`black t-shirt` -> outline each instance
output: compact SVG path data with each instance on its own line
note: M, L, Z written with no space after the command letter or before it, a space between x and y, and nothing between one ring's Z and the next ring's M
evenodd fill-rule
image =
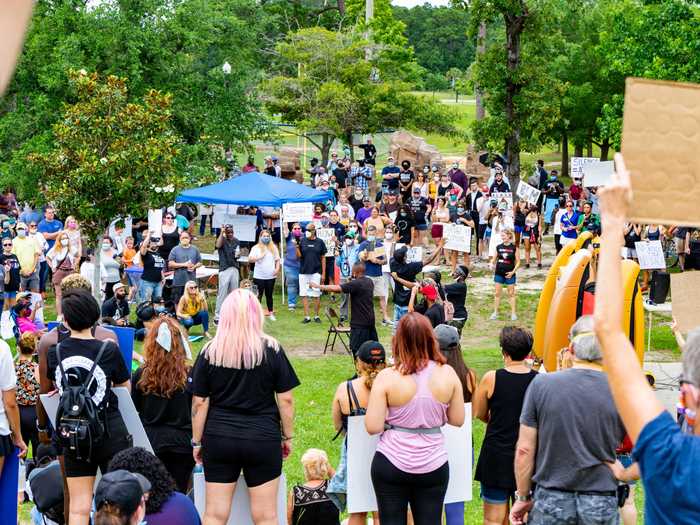
M454 318L459 319L467 319L467 311L465 307L467 289L467 285L463 282L455 282L449 284L444 287L448 301L452 303L454 307Z
M116 320L129 317L130 311L128 302L126 298L119 300L114 296L102 303L101 312L102 317L110 317Z
M405 187L408 186L410 190L411 184L415 178L415 176L412 170L402 170L399 174L399 181L401 185Z
M409 215L402 217L400 212L395 220L395 224L398 230L398 236L399 234L398 242L405 244L410 244L412 239L411 238L411 230L415 225L413 218Z
M261 364L251 369L240 369L228 368L212 365L204 352L200 353L194 365L191 375L193 395L209 399L209 410L204 430L205 434L229 438L262 441L279 441L281 437L280 416L275 394L290 391L301 383L282 348L276 350L270 346L266 346Z
M364 158L366 163L374 164L376 156L377 150L375 144L362 144L357 146L364 151Z
M160 282L162 279L162 272L165 267L165 261L158 252L152 252L148 251L145 255L142 256L143 267L142 280L150 282Z
M140 368L133 373L131 396L149 439L155 451L166 450L186 453L191 450L190 440L192 431L191 420L191 402L192 396L189 390L189 383L185 383L185 388L177 391L168 398L153 394L145 394L138 384L144 370Z
M349 199L349 202L354 211L355 215L364 206L363 199L364 198L356 199L355 198L353 194Z
M339 285L344 293L350 294L350 324L351 328L367 328L375 326L375 319L373 303L373 291L374 285L371 279L365 276Z
M411 199L408 203L414 215L416 225L421 225L426 224L426 220L425 216L427 211L428 202L426 198L422 197L418 199Z
M338 167L333 170L332 174L336 177L336 181L339 188L346 188L346 182L348 175L347 169Z
M396 273L398 277L410 282L414 282L417 275L422 272L423 266L421 262L405 263L401 263L392 258L390 268L392 273ZM405 287L399 282L395 282L393 301L396 306L407 307L409 303L411 290Z
M223 271L232 267L239 268L240 264L236 257L236 249L239 245L239 240L234 237L231 239L224 238L221 247L217 249L219 258L219 271Z
M322 269L321 262L327 251L324 241L318 238L310 239L304 237L299 241L301 256L300 269L299 273L305 275L320 273Z
M20 285L20 264L16 255L12 254L7 255L3 253L0 256L0 264L4 266L7 263L10 267L10 276L9 283L5 284L5 292L18 292Z
M496 274L504 276L507 273L512 271L515 266L515 245L511 243L507 245L503 244L499 244L496 248L497 257L496 264Z
M114 384L120 384L130 379L130 375L118 346L112 341L108 341L102 356L96 366L89 388L89 392L98 408L105 409L109 424L110 440L127 432L118 409L118 399L111 389ZM93 339L78 339L69 337L60 342L62 364L71 385L79 385L84 382L104 341ZM57 385L60 394L64 388L60 376L56 347L52 346L47 353L47 377Z
M334 224L329 222L328 227L329 227L334 229L336 238L340 242L345 234L346 230L345 226L342 223L338 222Z
M433 328L445 322L444 309L444 305L437 303L435 303L428 308L427 308L424 314L430 321Z

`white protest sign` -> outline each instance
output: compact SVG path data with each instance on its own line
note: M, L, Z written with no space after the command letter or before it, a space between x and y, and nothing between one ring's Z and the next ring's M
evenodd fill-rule
M163 216L162 209L148 209L148 230L152 233L153 237L160 237L161 235L162 222Z
M452 224L445 224L443 227L443 237L445 241L444 249L470 253L471 251L471 228L468 226Z
M227 525L254 525L251 514L250 501L250 494L244 478L242 474L237 481ZM206 506L206 492L205 477L203 472L194 472L193 477L194 503L200 517L203 518ZM277 494L277 523L280 525L287 525L287 508L286 479L283 473L279 479L279 486Z
M541 194L540 190L520 180L517 189L516 193L519 198L531 204L537 204Z
M333 228L320 228L316 230L317 237L323 241L326 247L327 252L326 257L335 257L335 241L334 243L335 229Z
M217 204L213 206L212 221L213 228L221 228L225 224L230 224L230 217L235 216L237 212L238 206L234 205Z
M512 210L513 206L513 196L511 192L493 192L489 195L491 200L496 200L498 208L503 202L507 205L506 210Z
M349 513L377 511L376 497L371 480L371 465L379 440L379 435L370 436L365 429L364 416L353 416L348 418L347 449L347 509ZM472 483L471 479L472 469L472 430L471 403L465 403L465 419L463 427L443 426L442 431L445 438L444 445L447 452L450 473L447 491L443 503L472 501Z
M647 241L635 242L635 248L640 266L640 269L644 270L659 269L666 269L666 262L662 245L660 240L655 240L651 241Z
M227 222L223 224L229 224L233 227L234 235L239 241L249 241L254 242L256 233L257 217L253 215L226 215Z
M285 222L307 222L312 220L313 216L313 203L285 203L282 208L283 214L283 218Z
M571 178L583 178L584 174L583 169L584 165L592 163L597 163L601 161L597 158L593 157L571 157Z
M399 248L403 244L390 242L388 241L384 241L384 245L386 256L386 262L382 266L382 273L390 273L391 271L390 266L391 262L391 258L393 257L395 250Z
M113 387L112 390L118 399L118 408L127 429L133 439L133 446L137 447L141 447L153 453L153 449L151 445L129 392L126 387ZM60 398L57 392L52 394L40 394L40 400L44 407L53 427L56 428L55 418Z
M606 186L610 181L614 172L614 161L608 161L602 162L598 162L585 164L583 167L583 183L584 187L591 187Z
M423 247L421 246L415 247L407 246L406 262L409 263L418 262L422 263L423 259ZM396 243L395 250L406 245L402 243Z

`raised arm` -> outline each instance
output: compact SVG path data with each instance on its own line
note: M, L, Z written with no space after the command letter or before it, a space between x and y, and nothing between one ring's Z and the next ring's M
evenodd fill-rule
M616 171L610 185L600 190L600 200L602 231L598 264L598 273L595 312L595 331L602 348L603 360L614 400L629 436L635 443L644 426L659 415L664 409L652 391L638 362L633 346L623 331L623 313L624 309L621 266L619 253L624 243L625 222L631 199L631 188L630 177L621 154L615 154Z

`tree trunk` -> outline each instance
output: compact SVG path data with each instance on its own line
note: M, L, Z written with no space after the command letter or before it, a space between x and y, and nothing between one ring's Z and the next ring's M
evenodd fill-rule
M522 84L517 80L521 56L521 36L528 13L517 16L505 15L506 28L507 72L505 103L505 114L509 129L506 139L506 154L508 162L507 172L512 192L516 191L520 177L520 137L519 118L516 114L515 100L521 90Z
M98 241L95 249L94 264L94 270L92 287L93 295L97 301L98 305L102 305L101 286L101 242Z
M483 20L479 25L477 40L477 58L485 53L486 29L486 24ZM483 103L483 94L479 87L475 85L476 120L479 121L483 120L485 116L485 109Z
M587 157L593 157L593 148L592 135L590 131L589 132L587 139L586 149Z
M321 155L322 157L321 161L324 168L328 163L329 158L330 156L330 150L333 143L333 138L327 133L322 133Z
M353 134L351 130L350 132L346 132L346 138L345 136L346 143L350 149L351 161L354 161L354 147Z
M610 143L609 138L604 138L600 148L601 155L600 156L600 160L603 161L607 161L608 159L609 152L610 148Z
M577 157L583 157L583 145L581 144L575 144L574 147L574 156Z
M561 159L561 178L569 176L569 157L568 140L568 136L566 132L562 133L561 150L562 154Z
M339 13L341 17L344 17L346 13L346 7L345 0L337 0L337 4Z

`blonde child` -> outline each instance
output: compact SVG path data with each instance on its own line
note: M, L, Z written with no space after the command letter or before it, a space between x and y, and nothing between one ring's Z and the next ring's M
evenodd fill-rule
M335 504L328 498L326 491L330 477L334 474L325 451L311 448L302 455L301 461L304 473L304 484L294 486L288 498L288 525L339 525L339 511Z

